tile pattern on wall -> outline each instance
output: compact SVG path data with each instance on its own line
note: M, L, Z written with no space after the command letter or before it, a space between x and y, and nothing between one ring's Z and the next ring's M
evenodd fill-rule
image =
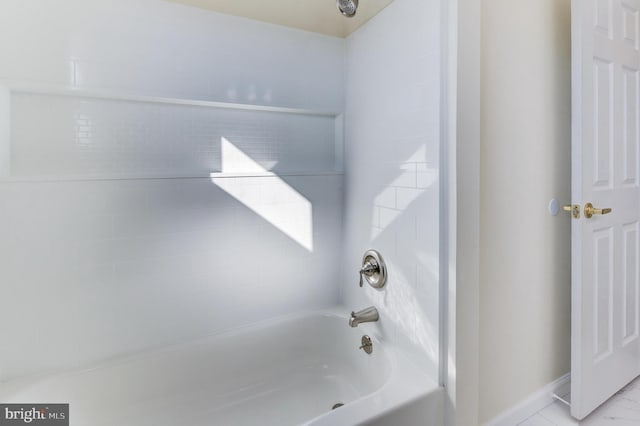
M12 176L88 176L95 175L112 177L150 174L171 176L175 175L204 176L222 170L221 140L227 139L266 170L278 172L335 170L335 119L329 116L296 114L175 105L28 94L12 94L11 99L11 122L10 167Z
M439 352L439 86L440 3L436 1L413 0L396 0L366 25L348 38L347 89L345 160L346 216L345 220L346 244L342 298L350 309L374 305L380 311L381 319L375 326L383 337L401 346L437 380ZM389 281L384 289L359 288L354 273L360 268L362 253L371 248L379 250L385 259L389 273ZM412 44L408 40L421 40Z

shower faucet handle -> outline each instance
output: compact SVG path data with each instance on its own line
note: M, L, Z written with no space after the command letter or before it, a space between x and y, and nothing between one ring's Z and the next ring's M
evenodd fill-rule
M365 262L362 268L359 272L360 277L359 286L363 288L363 276L365 275L369 277L380 271L379 265L375 261L375 259L372 259Z
M381 255L376 250L368 250L364 255L362 261L362 267L359 272L359 286L362 288L365 280L374 288L380 288L384 286L386 281L387 275L386 267Z

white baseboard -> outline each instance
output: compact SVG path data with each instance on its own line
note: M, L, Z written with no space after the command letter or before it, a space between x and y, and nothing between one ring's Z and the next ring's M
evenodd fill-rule
M569 393L570 389L570 374L566 374L558 379L546 385L526 398L488 422L484 423L485 426L515 426L524 421L548 405L554 402L553 394L563 396Z

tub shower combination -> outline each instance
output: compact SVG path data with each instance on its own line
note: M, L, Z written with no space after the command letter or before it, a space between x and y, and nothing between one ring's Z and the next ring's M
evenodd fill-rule
M372 306L346 316L338 308L311 313L286 316L218 334L191 342L115 359L87 368L56 374L16 379L0 386L0 402L21 404L25 401L41 401L70 403L72 425L117 426L233 425L237 426L292 425L327 426L368 424L373 425L402 425L406 413L420 416L426 426L441 424L443 391L422 370L403 355L401 349L384 343L375 324L380 318L377 309ZM369 250L364 257L360 285L367 281L372 287L381 288L386 284L387 269L379 253Z
M436 380L440 363L438 203L437 125L424 118L437 116L439 101L428 89L440 94L437 25L408 18L430 16L423 0L397 0L380 18L348 40L153 0L70 0L61 3L21 0L20 6L7 4L0 15L0 54L11 66L0 69L0 288L0 311L7 341L17 342L0 350L0 404L69 404L70 426L442 426L445 392ZM336 0L338 19L366 16L365 0ZM429 40L431 47L408 48L407 39ZM348 271L348 287L341 285L343 269Z
M0 399L6 403L32 401L69 402L73 425L118 426L232 425L236 426L263 425L283 426L304 424L317 426L356 425L387 417L381 424L400 424L389 420L406 404L419 400L423 411L431 418L437 419L441 395L440 391L421 370L411 365L396 348L386 346L376 338L375 331L348 327L346 318L333 310L303 315L291 316L254 325L185 344L111 361L91 368L47 376L16 380L2 387ZM372 335L372 353L360 343L364 332Z

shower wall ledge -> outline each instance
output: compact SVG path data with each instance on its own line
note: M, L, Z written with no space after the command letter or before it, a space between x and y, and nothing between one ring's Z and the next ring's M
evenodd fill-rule
M145 103L192 106L211 108L271 112L302 115L309 115L329 117L339 117L343 112L333 111L327 111L264 105L210 101L203 99L194 99L163 97L125 94L112 90L89 90L66 86L51 85L12 81L0 80L0 88L8 89L12 93L51 96L66 96L70 97Z
M238 173L221 173L199 174L133 174L111 175L62 176L36 176L14 177L0 177L0 184L6 183L51 182L103 181L134 180L152 180L175 179L214 179L237 178L262 178L308 176L339 176L344 175L344 171L306 171L296 172L291 172Z

